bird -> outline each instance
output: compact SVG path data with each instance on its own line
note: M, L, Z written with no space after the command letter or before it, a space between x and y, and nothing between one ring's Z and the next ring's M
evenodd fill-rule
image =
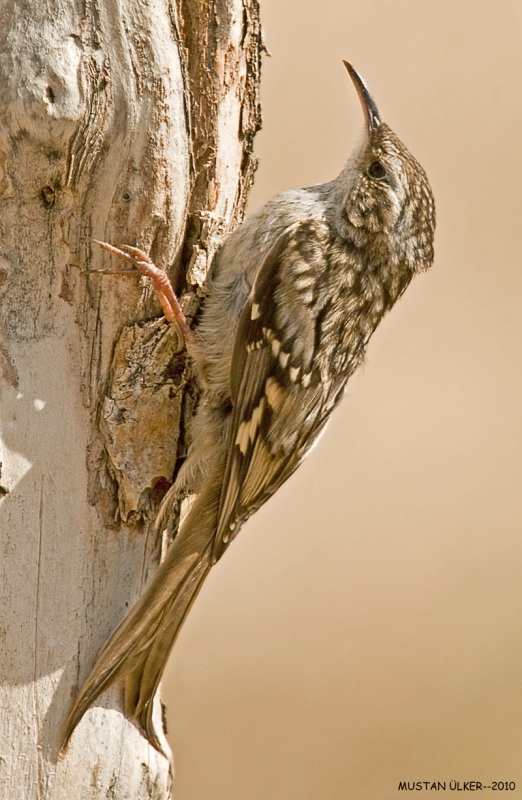
M134 720L153 747L165 753L153 720L153 702L170 650L207 575L232 542L247 519L268 500L292 474L312 448L344 394L347 381L364 359L367 345L378 324L404 292L415 275L430 268L434 258L435 202L425 171L383 119L365 81L350 63L343 61L363 107L364 133L337 178L326 183L281 192L248 217L227 237L214 259L207 294L196 330L189 327L166 274L136 247L98 243L127 261L131 269L149 277L169 321L175 325L192 361L202 395L193 424L193 441L181 470L160 507L157 526L165 528L180 497L190 493L197 496L147 589L109 637L75 701L64 728L62 755L83 714L110 685L125 680L125 713Z

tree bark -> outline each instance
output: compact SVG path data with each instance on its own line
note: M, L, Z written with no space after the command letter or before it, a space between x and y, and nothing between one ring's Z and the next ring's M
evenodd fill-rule
M156 510L185 451L190 433L189 422L196 395L188 364L148 287L136 277L107 276L86 271L116 266L89 238L138 245L168 269L190 315L195 311L215 249L242 217L255 166L251 145L259 123L258 83L261 42L257 0L88 0L66 3L55 0L3 0L0 17L3 33L0 43L0 174L0 545L0 782L3 796L14 799L167 798L170 790L171 764L145 742L137 728L121 714L121 687L103 696L100 706L90 710L76 730L65 760L56 761L65 716L100 647L152 576L162 549L151 528Z

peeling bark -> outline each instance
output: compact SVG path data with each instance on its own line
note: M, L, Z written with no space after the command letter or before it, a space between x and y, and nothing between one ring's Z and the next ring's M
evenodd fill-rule
M121 690L117 687L84 717L64 762L55 761L61 728L72 698L107 636L140 593L156 567L161 545L151 531L155 511L184 453L195 396L188 363L148 287L138 277L112 277L89 271L109 266L108 256L90 242L90 237L138 245L169 270L189 314L195 312L213 256L224 237L242 217L255 166L252 147L259 120L258 84L261 41L257 0L171 0L161 4L138 0L79 0L66 4L52 0L3 0L0 51L0 370L0 643L0 786L8 798L168 798L172 767L121 714Z

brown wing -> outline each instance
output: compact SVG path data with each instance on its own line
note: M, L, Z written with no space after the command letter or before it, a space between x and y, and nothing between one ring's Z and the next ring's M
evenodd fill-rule
M332 376L318 358L322 319L326 311L325 299L313 291L324 269L324 248L315 246L317 231L310 228L321 223L308 221L289 228L277 240L262 263L239 323L231 365L231 399L233 407L214 553L216 559L220 557L235 530L278 489L296 468L323 428L344 387L345 378Z

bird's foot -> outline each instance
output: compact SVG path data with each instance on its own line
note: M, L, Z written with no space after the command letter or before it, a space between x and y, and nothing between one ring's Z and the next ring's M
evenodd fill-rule
M127 245L115 246L92 238L92 241L107 251L123 259L130 265L131 269L109 270L94 270L106 274L137 274L136 270L142 275L149 278L152 287L156 294L161 305L166 319L175 326L183 338L185 345L192 341L193 335L170 281L165 272L157 267L146 253L135 247Z

